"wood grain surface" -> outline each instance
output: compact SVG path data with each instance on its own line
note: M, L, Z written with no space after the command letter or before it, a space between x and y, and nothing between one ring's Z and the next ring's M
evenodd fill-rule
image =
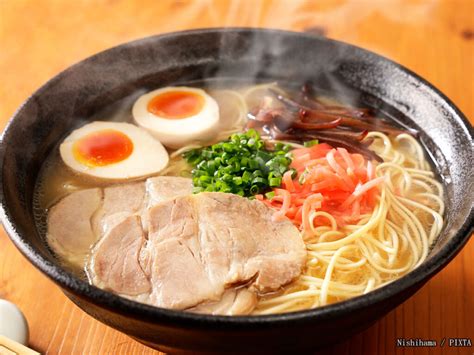
M2 128L19 105L37 88L49 78L72 64L97 52L127 41L154 34L190 28L225 26L255 26L307 31L345 41L371 50L397 61L424 77L451 98L469 118L474 119L474 0L364 1L325 0L309 1L234 1L204 0L200 1L66 0L0 0L0 124ZM329 354L379 354L446 353L473 354L474 348L449 347L447 341L443 348L396 348L396 338L432 339L439 342L450 337L474 338L474 243L472 239L456 258L413 297L364 332L323 352ZM0 234L0 297L13 301L22 309L30 324L30 346L42 354L159 354L120 333L96 321L71 303L55 285L32 266L16 249L2 230Z

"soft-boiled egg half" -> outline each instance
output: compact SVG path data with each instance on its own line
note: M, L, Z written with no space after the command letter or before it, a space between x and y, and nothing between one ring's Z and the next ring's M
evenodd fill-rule
M169 159L168 153L161 143L146 131L132 124L126 123L95 121L73 131L60 145L60 155L65 164L76 172L103 179L130 179L154 174L159 172L167 166Z
M219 121L219 110L218 105L214 99L201 89L186 87L165 87L148 93L142 96L135 102L132 112L136 123L140 126L146 129L166 146L171 148L176 149L191 143L202 142L209 141L216 133L217 126Z

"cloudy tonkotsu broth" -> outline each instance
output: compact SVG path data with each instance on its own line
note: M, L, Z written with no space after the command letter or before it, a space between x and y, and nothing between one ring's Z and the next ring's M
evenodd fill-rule
M422 264L443 225L443 188L436 178L414 131L396 127L388 121L377 118L371 110L341 103L307 85L301 91L294 86L282 86L275 83L231 85L210 81L198 86L182 86L137 92L95 114L87 125L82 124L54 149L42 168L35 192L35 214L40 228L54 253L64 266L95 285L134 300L157 306L213 314L267 314L307 309L345 300L369 292L402 276ZM185 267L196 270L189 280L178 271ZM126 123L133 124L138 133L133 138ZM113 264L108 261L113 252L122 255ZM119 156L113 157L108 150L112 145ZM73 225L63 229L68 217ZM174 256L176 261L168 263L167 255ZM78 211L75 220L69 211ZM80 217L89 222L80 225Z

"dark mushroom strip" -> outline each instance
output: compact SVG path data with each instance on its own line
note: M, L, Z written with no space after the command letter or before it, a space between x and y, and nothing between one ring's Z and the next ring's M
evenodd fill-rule
M289 110L295 112L297 112L302 109L304 110L311 111L312 109L313 108L309 107L303 105L292 99L282 95L276 91L272 89L268 89L269 92Z
M248 115L247 115L249 119L261 122L272 122L274 118L273 113L271 110L265 109L261 109L254 115L249 113Z
M315 95L314 88L311 82L310 81L306 81L301 87L300 89L300 93L304 96L309 98L310 97L314 97Z
M369 137L369 138L364 139L362 143L363 144L367 147L370 147L374 141L374 138L373 137Z
M272 126L268 126L264 127L264 131L268 133L271 137L275 139L280 139L274 137L281 137L286 134L284 131L280 130L277 126L273 125Z
M322 109L320 110L304 109L303 108L298 111L301 117L307 120L320 120L327 121L336 118L346 118L350 120L357 120L361 122L372 123L379 121L379 120L372 116L365 115L360 112L356 111L350 111L350 109L340 109L334 110Z
M358 109L344 109L339 106L328 106L323 109L308 107L308 105L304 105L290 98L286 97L271 89L268 90L273 95L288 109L293 112L297 112L303 122L316 121L330 122L341 117L340 125L365 130L379 130L385 133L397 135L403 133L407 133L417 137L418 133L416 130L410 129L402 130L394 127L380 119L366 115L361 115L366 111L358 111ZM334 111L328 110L328 107L338 110Z
M268 91L278 99L288 110L301 112L300 114L312 116L317 119L326 120L333 120L336 116L358 119L362 118L367 119L374 118L368 116L370 109L345 108L341 106L325 106L313 100L306 98L304 104L297 101L291 98L286 97L271 89Z
M371 116L371 111L370 109L360 108L347 108L340 106L327 106L322 109L322 111L329 113L339 114L344 115L351 116L351 117L364 119L365 118L373 118L375 117Z
M346 116L340 115L334 115L317 111L311 110L305 112L304 116L306 122L310 122L311 120L320 121L322 120L327 121L336 117L342 118L340 125L343 126L357 129L368 130L377 130L386 133L396 135L404 133L408 133L416 137L418 134L418 132L412 129L408 129L404 130L393 127L388 124L380 119L375 119L371 122L366 121Z
M346 130L342 129L344 128L340 128L338 129L324 130L320 130L316 132L323 135L329 135L334 137L343 139L345 138L352 139L357 141L361 141L365 138L368 133L368 131L366 130L357 132ZM310 130L307 131L303 133L317 133Z
M314 89L311 83L308 82L304 84L303 85L298 95L296 95L296 101L302 105L312 109L324 109L325 105L324 104L317 101L317 100L313 99L315 95L314 93Z
M311 140L311 138L304 138L307 136L296 136L291 134L280 132L273 130L271 135L272 139L283 141L287 141L299 143L303 143L306 140Z
M337 127L341 122L343 118L338 118L334 120L329 122L317 123L309 123L298 121L293 122L292 127L295 128L310 130L318 130L329 129Z
M301 108L299 111L299 115L302 120L306 122L318 121L319 122L330 122L338 118L342 118L344 117L338 114L334 114L321 111L310 110Z
M265 123L260 121L252 120L249 119L246 125L246 128L249 129L254 129L258 131L260 131L265 124Z
M356 118L374 118L371 115L372 110L368 108L349 108L339 105L329 105L325 104L317 99L315 91L314 86L310 81L306 81L302 86L300 90L300 94L303 98L306 106L313 108L324 110L329 112L333 112L337 114L344 114Z
M356 135L356 134L349 135L345 134L341 134L341 132L335 132L335 130L327 131L322 130L306 131L294 130L290 132L284 132L286 133L293 134L297 136L309 136L313 137L313 136L317 139L321 139L325 138L329 139L344 140L365 143L364 139L367 135L367 131L362 132Z

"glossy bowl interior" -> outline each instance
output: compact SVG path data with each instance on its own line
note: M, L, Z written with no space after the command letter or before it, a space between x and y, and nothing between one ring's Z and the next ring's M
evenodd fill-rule
M165 350L241 351L250 350L258 352L269 349L290 350L297 348L314 348L332 343L363 329L405 300L453 258L469 238L473 227L473 129L461 112L441 93L412 72L378 55L337 41L292 32L250 29L210 29L175 33L152 37L118 46L82 61L53 78L29 98L16 113L2 135L0 150L0 189L3 224L13 242L32 263L62 288L68 297L94 317L152 346ZM33 191L40 167L60 139L74 127L90 120L94 113L122 99L138 89L151 89L161 86L210 78L234 80L302 82L309 79L338 97L350 97L360 105L378 108L382 113L404 125L421 130L421 139L446 189L446 223L427 260L417 269L389 285L348 301L308 311L266 316L227 317L194 314L157 308L127 300L89 285L61 268L47 247L35 224L32 208Z

